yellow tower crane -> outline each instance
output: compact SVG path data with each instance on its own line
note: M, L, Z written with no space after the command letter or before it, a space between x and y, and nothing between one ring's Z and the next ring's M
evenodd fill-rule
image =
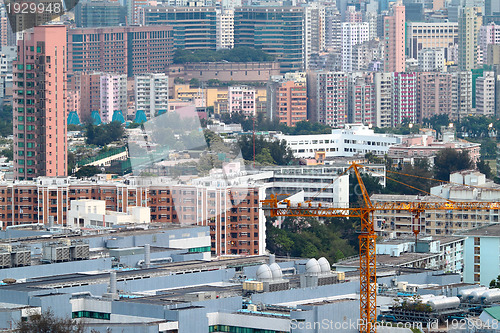
M271 195L270 199L262 200L262 208L267 211L270 217L358 217L361 222L361 228L359 238L360 302L360 332L376 332L376 294L377 290L376 267L376 236L374 225L374 211L393 210L408 211L414 216L413 231L416 238L420 230L419 219L420 214L428 210L487 210L500 208L500 202L459 202L446 200L435 202L388 202L372 203L361 176L360 171L364 166L354 162L343 174L351 170L355 173L358 182L361 189L364 206L356 208L334 207L325 207L320 203L309 202L293 204L288 200L278 200L277 195ZM413 187L409 185L403 184L409 187Z

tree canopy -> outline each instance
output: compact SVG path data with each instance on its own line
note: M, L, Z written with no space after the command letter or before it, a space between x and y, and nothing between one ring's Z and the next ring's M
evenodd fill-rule
M219 62L223 61L232 62L258 62L273 61L274 57L261 50L250 47L242 46L238 46L231 49L223 49L215 51L211 50L194 50L178 49L175 51L173 60L175 64L195 63L204 62Z
M355 255L357 250L357 236L354 231L356 228L355 219L344 219L340 218L332 219L328 219L323 223L314 218L301 218L289 217L284 220L281 228L273 226L272 222L268 221L266 226L267 232L266 239L267 243L266 247L270 252L280 256L305 257L311 258L312 257L318 258L324 256L332 263L336 262L345 257Z
M442 150L437 153L435 158L434 165L434 171L436 180L441 180L448 181L451 173L458 171L465 170L473 168L473 163L470 158L467 151L459 151L451 148L447 148Z
M45 311L40 314L35 314L31 316L30 315L26 321L20 321L16 323L16 332L21 333L81 333L85 332L85 327L84 323L76 321L70 318L59 318L50 310Z
M107 124L102 124L97 126L92 124L87 124L86 129L86 143L93 145L104 146L112 142L120 140L124 134L124 129L122 125L118 122L111 122Z
M255 146L256 162L260 164L269 165L269 164L284 165L290 164L294 159L293 154L284 141L271 140L271 142L260 136L255 137ZM252 135L244 135L239 138L238 142L243 158L248 161L253 161L253 139Z

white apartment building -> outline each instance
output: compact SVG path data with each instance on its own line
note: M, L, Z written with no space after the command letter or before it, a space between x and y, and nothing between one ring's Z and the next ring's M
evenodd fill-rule
M225 10L218 10L216 16L216 45L217 49L232 49L234 46L234 10L230 9Z
M445 48L437 48L435 49L423 49L418 52L418 66L420 71L429 72L437 71L440 72L444 70L445 66Z
M121 111L125 117L126 116L127 106L127 78L125 74L104 73L100 77L100 113L101 121L105 123L112 122L114 111Z
M106 211L106 200L100 200L84 199L82 200L72 200L70 210L68 211L67 222L67 226L74 228L110 228L117 225L132 224L150 224L150 208L137 206L133 207L128 207L127 212Z
M361 154L372 153L379 156L385 155L391 146L401 142L400 136L389 134L376 134L370 127L360 124L346 124L344 129L333 129L330 134L305 135L286 135L280 134L276 136L277 139L286 141L287 145L292 151L295 157L300 158L313 158L317 152L325 152L326 158L337 157L350 157Z
M487 49L488 45L493 44L500 44L500 26L492 22L487 25L481 26L479 31L478 42L478 64L486 64Z
M352 72L353 68L353 46L365 42L369 40L369 23L350 23L346 22L341 24L341 47L342 71L347 72Z
M375 123L377 127L392 127L393 105L393 78L392 73L380 72L374 73L375 99Z
M268 171L272 171L272 176L265 182L269 184L267 188L267 194L283 194L285 193L293 195L303 190L303 199L315 202L326 203L333 207L349 207L349 195L357 195L349 192L349 175L338 176L351 166L346 164L335 163L331 165L307 166L278 166L268 167L263 169L264 173ZM381 185L385 187L385 165L370 165L366 168L362 168L361 172L366 173L378 179Z
M168 111L168 76L163 73L156 73L152 74L146 74L135 76L135 100L136 112L142 110L148 119L157 115L162 111Z
M476 115L483 115L489 117L493 117L495 114L495 77L494 72L487 71L483 73L483 76L476 79Z
M472 89L472 71L464 71L452 73L452 108L453 112L451 115L451 119L462 119L462 118L473 114L472 105L472 100L473 96Z

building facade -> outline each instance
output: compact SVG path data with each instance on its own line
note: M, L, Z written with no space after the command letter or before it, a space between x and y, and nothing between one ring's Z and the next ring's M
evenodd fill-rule
M353 69L353 46L369 41L369 27L368 23L346 23L342 23L341 28L342 41L341 46L342 51L341 55L342 63L342 71L347 72L351 72Z
M224 10L217 12L216 21L217 26L216 29L217 38L217 42L216 49L232 49L234 46L234 10Z
M142 110L148 119L156 116L168 110L169 93L168 86L168 76L161 73L140 75L135 77L135 100L136 110L138 111Z
M241 7L235 9L235 45L253 47L257 47L275 57L276 61L280 62L282 73L293 71L301 70L303 66L303 31L304 9L299 7Z
M173 46L177 49L191 49L195 50L202 49L208 49L215 50L217 46L217 13L215 7L176 7L154 6L140 8L140 24L149 26L156 25L168 25L173 27Z
M118 26L125 23L126 14L125 9L119 2L95 0L84 2L79 2L75 8L75 22L77 27L87 28L90 27L109 27Z
M477 67L477 63L478 36L480 28L482 24L481 8L473 7L464 7L459 9L459 19L458 23L459 35L458 45L459 55L459 62L458 64L461 71L468 71Z
M171 26L130 26L126 27L90 28L68 29L68 70L74 72L111 72L121 74L125 74L129 77L140 74L155 72L164 72L172 62L174 49L173 38L173 31Z
M405 22L406 24L405 15L405 6L400 3L396 3L392 8L393 12L391 16L386 16L384 19L384 37L385 41L384 64L384 68L386 72L401 72L405 71Z
M395 72L393 75L393 105L392 126L396 127L405 122L411 123L415 123L417 119L417 73L413 72Z
M445 59L449 62L451 59L450 51L454 46L458 44L458 22L448 22L444 23L438 22L434 23L422 22L408 22L407 25L406 48L406 53L409 58L417 59L420 51L424 49L445 49Z
M495 102L496 98L495 89L495 76L494 72L490 71L484 71L483 76L476 79L476 115L482 115L488 117L495 117Z
M445 114L451 117L452 111L452 75L447 73L427 72L418 73L417 94L417 110L419 122L424 119L428 119L436 115Z
M113 120L115 112L121 111L123 116L126 117L127 111L127 78L125 74L117 74L107 73L100 76L100 107L99 111L102 122L107 123L111 122Z
M320 72L314 74L314 79L309 81L308 90L313 90L314 96L308 95L310 103L308 105L309 112L314 113L317 120L318 121L333 127L343 127L347 121L348 101L348 77L346 72Z
M45 26L35 27L33 31L24 33L23 39L18 41L18 57L14 64L14 79L13 128L14 142L13 146L14 156L14 178L20 180L34 179L39 176L67 176L66 102L66 63L67 57L66 26Z
M331 134L303 135L276 135L277 139L286 141L287 145L292 151L295 157L300 158L314 158L317 152L324 152L326 158L335 157L349 157L359 155L363 156L367 153L372 153L378 156L384 156L388 152L390 147L401 142L400 137L389 134L377 134L367 126L358 124L348 124L342 129L334 129Z
M228 113L241 113L248 116L256 116L256 92L253 88L246 86L238 86L234 87L228 87Z
M290 80L282 83L276 91L277 111L277 117L280 123L286 124L288 126L295 126L297 122L303 121L307 121L307 87L305 82L299 82Z

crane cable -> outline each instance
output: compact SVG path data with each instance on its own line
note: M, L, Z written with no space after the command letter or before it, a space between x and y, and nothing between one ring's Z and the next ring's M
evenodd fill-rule
M473 185L462 184L454 182L442 180L431 178L420 176L407 174L395 171L387 170L385 172L392 173L407 176L417 178L434 181L446 183L454 185L470 187L475 188L488 190L495 191L500 191L500 188L496 188L498 189L483 186L479 186Z
M400 181L394 179L385 175L385 178L395 182L403 185L421 192L426 194L440 199L451 203L454 203L454 201L450 200L445 198L431 193L413 186ZM381 174L374 171L371 172L383 177L384 175Z

